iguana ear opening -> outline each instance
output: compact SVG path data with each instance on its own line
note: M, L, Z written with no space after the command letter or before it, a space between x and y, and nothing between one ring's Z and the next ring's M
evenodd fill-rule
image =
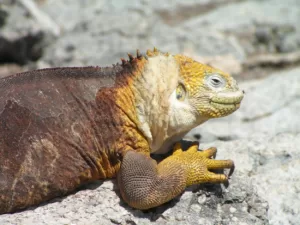
M180 101L184 101L186 99L187 93L185 86L181 83L179 83L179 84L176 88L176 99Z

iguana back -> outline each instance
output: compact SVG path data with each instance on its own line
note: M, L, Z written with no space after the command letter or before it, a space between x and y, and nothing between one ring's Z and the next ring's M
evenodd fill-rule
M98 179L113 175L106 172L110 166L114 167L118 162L117 158L108 151L110 143L114 142L118 136L117 130L112 127L111 121L107 115L113 110L110 102L106 104L105 99L97 102L96 96L101 90L112 88L117 85L115 81L121 69L120 65L110 68L89 67L81 68L59 68L38 70L10 76L0 80L0 202L0 213L15 210L14 205L18 208L43 201L64 194L73 190L86 180ZM109 126L113 129L108 130Z

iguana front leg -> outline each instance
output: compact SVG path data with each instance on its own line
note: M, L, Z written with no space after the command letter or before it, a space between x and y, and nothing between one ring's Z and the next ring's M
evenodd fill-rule
M181 145L177 143L174 148L173 154L158 164L149 156L138 152L130 151L126 153L122 161L120 170L118 174L118 181L122 197L131 206L138 209L149 209L160 205L172 199L181 193L188 186L195 184L210 182L215 183L222 183L227 181L228 177L223 174L216 174L208 170L230 168L232 173L234 166L233 160L216 160L210 158L216 153L216 149L212 148L202 151L198 151L198 145L196 144L192 145L187 151L182 151Z

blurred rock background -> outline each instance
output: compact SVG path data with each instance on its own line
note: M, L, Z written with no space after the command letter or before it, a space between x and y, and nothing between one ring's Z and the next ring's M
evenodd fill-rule
M134 210L122 203L114 190L118 188L110 181L90 186L74 195L59 199L34 209L10 215L0 215L0 224L147 224L151 222L158 224L300 224L300 44L300 0L167 0L163 1L137 0L126 1L114 0L0 0L0 77L27 70L47 67L92 65L107 66L120 61L119 57L126 57L127 53L134 53L137 48L144 52L149 48L155 47L173 54L182 53L194 57L196 60L210 64L233 74L246 93L241 109L231 116L210 121L190 132L186 138L201 141L200 148L215 146L219 147L218 158L232 158L236 164L236 171L227 190L222 186L207 187L202 185L191 188L180 197L167 204L149 212ZM222 196L218 196L221 187Z

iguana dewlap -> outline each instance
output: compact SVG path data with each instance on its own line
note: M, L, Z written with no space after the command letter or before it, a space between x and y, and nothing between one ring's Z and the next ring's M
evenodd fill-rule
M81 185L90 181L118 176L118 182L122 197L131 206L140 209L147 209L163 204L181 193L189 185L205 182L225 182L228 178L223 174L217 174L208 171L214 169L233 168L233 162L229 160L214 160L215 148L198 152L198 145L194 145L186 151L182 151L181 146L177 143L188 131L211 118L226 116L239 108L243 95L233 78L220 70L204 65L184 56L164 54L154 49L143 56L138 53L136 59L129 54L129 60L109 68L92 67L78 68L60 68L37 70L14 75L0 79L0 213L13 212L71 192ZM173 146L173 154L157 164L150 156L150 153L164 153Z

